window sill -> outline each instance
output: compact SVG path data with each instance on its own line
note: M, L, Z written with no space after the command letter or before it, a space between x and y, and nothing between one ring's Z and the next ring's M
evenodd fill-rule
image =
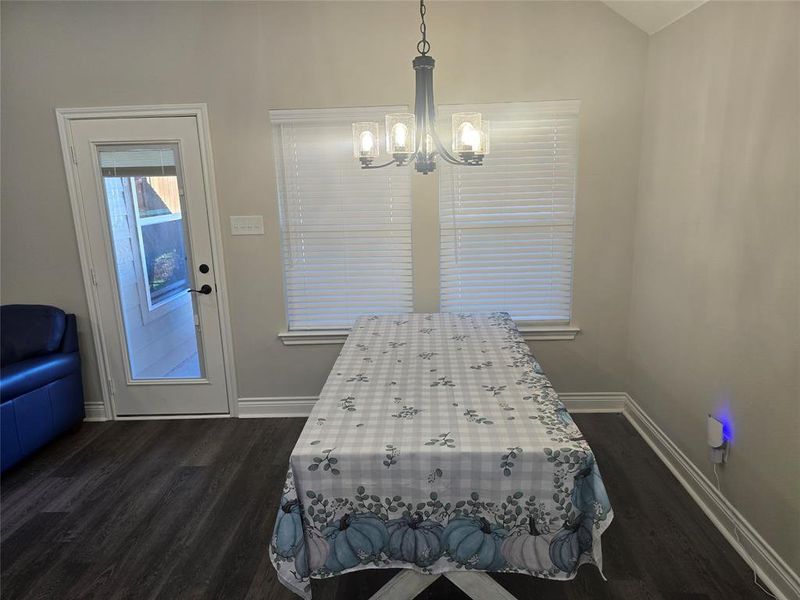
M531 325L519 324L518 328L523 337L527 341L545 341L574 340L576 336L580 331L580 328L572 324L558 325Z
M308 330L306 331L285 331L277 334L285 346L307 345L343 344L347 338L350 330ZM544 341L573 340L580 331L580 327L568 324L547 326L543 325L519 325L519 330L526 341Z
M297 331L284 331L277 334L285 346L304 345L335 344L343 344L346 340L350 330L299 330Z

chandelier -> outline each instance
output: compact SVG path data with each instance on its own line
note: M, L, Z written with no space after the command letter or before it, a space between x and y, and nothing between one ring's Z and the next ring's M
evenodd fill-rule
M471 166L482 166L484 156L489 153L489 123L481 120L481 114L477 112L460 112L452 114L452 145L450 151L445 147L436 130L436 111L434 102L433 79L434 59L428 55L430 44L427 40L425 19L426 9L424 0L420 0L421 33L422 37L416 46L419 53L412 63L416 76L416 89L414 113L390 113L385 116L386 151L393 159L381 164L373 164L379 156L379 126L377 122L358 122L353 124L354 157L359 159L363 169L374 169L386 167L393 164L401 166L413 163L417 172L427 174L435 169L437 156L446 162L454 165Z

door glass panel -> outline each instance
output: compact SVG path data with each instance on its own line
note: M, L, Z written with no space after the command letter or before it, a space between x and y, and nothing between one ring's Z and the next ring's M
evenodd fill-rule
M176 145L154 145L105 145L98 148L114 261L129 369L132 380L150 380L203 378L202 349L199 336L196 300L187 292L191 285L191 261L181 196Z

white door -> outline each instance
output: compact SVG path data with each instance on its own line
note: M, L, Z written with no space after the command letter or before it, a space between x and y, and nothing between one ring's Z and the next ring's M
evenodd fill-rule
M70 120L69 127L92 262L93 277L99 299L101 336L107 356L113 407L116 416L229 413L218 301L216 270L212 260L211 238L197 119L193 116L171 117L117 118Z

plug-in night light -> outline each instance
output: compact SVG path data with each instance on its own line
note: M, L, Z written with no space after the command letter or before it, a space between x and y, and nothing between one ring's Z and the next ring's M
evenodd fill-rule
M719 464L725 461L728 442L725 435L725 426L722 420L708 414L707 427L707 442L710 448L709 458L712 463Z
M723 436L726 442L732 441L734 436L733 415L731 414L730 407L726 405L722 409L718 411L715 418L723 424Z

